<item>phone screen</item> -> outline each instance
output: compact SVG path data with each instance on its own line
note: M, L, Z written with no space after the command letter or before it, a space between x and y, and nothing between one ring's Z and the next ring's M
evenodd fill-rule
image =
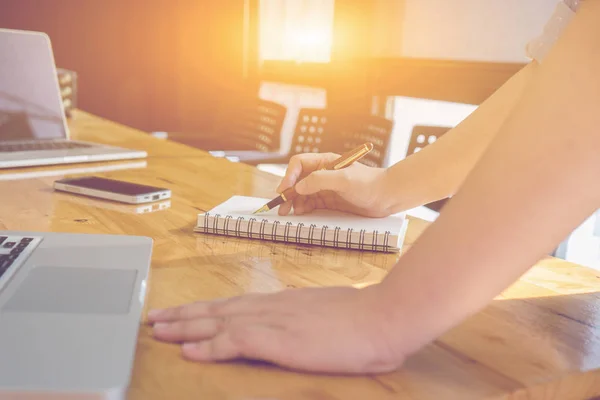
M159 191L168 190L164 188L155 187L108 179L95 177L84 177L86 178L70 179L58 181L60 183L86 188L99 190L119 194L135 196Z

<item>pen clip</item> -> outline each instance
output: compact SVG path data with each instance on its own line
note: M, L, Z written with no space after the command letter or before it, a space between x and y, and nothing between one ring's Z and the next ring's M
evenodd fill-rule
M346 167L350 165L360 159L372 150L372 144L369 143L362 146L357 150L353 153L345 157L341 157L342 159L336 164L331 168L334 170L338 170Z

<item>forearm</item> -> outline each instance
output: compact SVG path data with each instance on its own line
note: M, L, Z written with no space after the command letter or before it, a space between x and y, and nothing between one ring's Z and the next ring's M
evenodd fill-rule
M600 37L600 29L595 21L600 15L600 2L590 2L584 5L561 39L542 64L523 96L478 164L436 222L428 229L400 261L381 286L393 307L389 311L395 324L395 331L404 333L404 351L411 352L433 339L469 315L477 311L514 281L600 205L600 136L597 132L600 122L600 116L589 104L600 104L600 48L595 38Z
M538 64L533 63L524 67L484 102L467 118L433 144L425 147L422 151L403 160L388 169L386 180L386 197L390 214L408 209L453 195L495 135L520 97Z

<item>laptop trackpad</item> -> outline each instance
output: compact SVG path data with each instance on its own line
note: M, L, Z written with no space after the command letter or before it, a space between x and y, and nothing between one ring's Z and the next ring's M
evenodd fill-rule
M49 313L94 314L129 314L130 305L136 279L137 271L131 270L61 267L35 267L29 274L13 295L3 307L3 311L20 312Z

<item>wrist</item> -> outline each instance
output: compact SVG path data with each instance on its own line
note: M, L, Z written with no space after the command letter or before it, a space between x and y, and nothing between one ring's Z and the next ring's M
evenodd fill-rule
M436 313L423 314L416 311L410 300L418 297L399 295L398 290L384 281L360 290L372 292L370 297L375 300L372 304L372 314L376 318L372 323L379 328L379 339L390 354L400 363L432 342L436 338L435 323Z
M419 168L414 162L414 160L406 160L398 163L393 166L386 169L382 176L381 192L382 208L389 214L394 214L400 212L451 196L451 193L448 182L441 174L436 173L429 168Z
M423 180L413 174L404 171L404 168L398 168L402 166L398 164L394 166L386 169L382 175L381 181L381 207L389 215L404 211L427 203L429 195L427 192L431 189Z
M405 320L400 312L398 312L398 303L391 302L385 288L380 284L374 284L358 290L365 296L364 303L369 306L368 313L372 319L370 320L369 325L375 329L370 332L376 337L376 342L380 345L379 350L384 354L388 362L395 363L397 368L402 364L407 357L415 351L409 347L405 339L409 333L411 325L404 323Z

